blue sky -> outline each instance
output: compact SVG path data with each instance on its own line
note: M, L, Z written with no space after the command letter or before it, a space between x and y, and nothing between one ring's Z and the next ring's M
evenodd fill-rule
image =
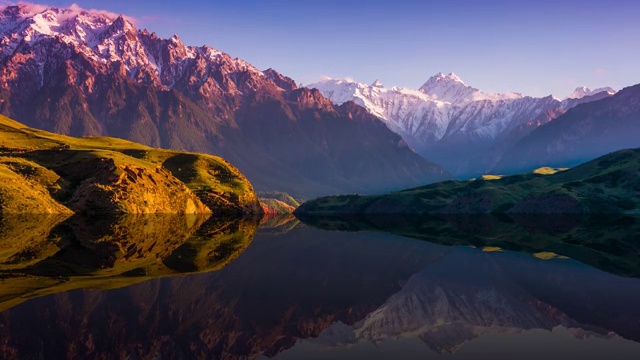
M198 0L168 1L156 0L100 1L88 0L65 1L49 0L45 4L67 7L74 2L82 7L104 9L129 15L138 19L138 26L168 37L175 33L188 45L206 44L246 60L262 69L271 67L303 83L319 80L321 76L346 77L369 83L378 78L387 86L397 85L417 88L430 76L438 72L454 72L470 85L489 91L516 91L535 96L554 94L562 97L580 85L592 87L611 86L618 88L640 83L640 1L548 0L484 0L396 1L326 0L317 1L265 0Z

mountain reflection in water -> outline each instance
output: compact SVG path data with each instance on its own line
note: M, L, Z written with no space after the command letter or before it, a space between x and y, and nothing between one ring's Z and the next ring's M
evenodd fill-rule
M640 350L640 286L637 246L636 219L603 219L597 224L579 219L501 219L485 218L340 220L304 219L319 227L350 231L329 231L302 224L293 218L266 219L258 229L258 220L223 220L177 217L135 217L96 223L77 218L61 219L47 217L28 220L4 219L0 238L0 358L204 358L237 359L271 357L287 359L308 358L390 359L397 358L527 359L578 356L582 358L636 358ZM423 241L383 231L429 240Z

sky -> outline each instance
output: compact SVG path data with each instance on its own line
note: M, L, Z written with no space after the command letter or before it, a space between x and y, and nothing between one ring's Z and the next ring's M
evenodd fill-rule
M208 45L246 60L261 69L273 68L301 83L308 84L327 76L335 78L349 78L368 83L380 78L384 85L418 88L433 74L454 72L468 84L486 91L505 92L514 91L533 96L565 96L578 86L623 88L640 82L640 0L610 0L508 0L421 0L315 0L184 0L180 1L146 0L109 1L81 0L69 1L47 0L44 4L67 8L74 3L86 9L102 9L135 17L138 28L146 28L165 38L175 34L187 45Z

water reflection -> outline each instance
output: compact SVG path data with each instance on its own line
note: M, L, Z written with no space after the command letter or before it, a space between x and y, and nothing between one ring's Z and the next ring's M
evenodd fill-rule
M249 245L256 231L259 219L217 219L212 217L163 215L130 216L115 218L88 218L80 217L62 218L53 216L22 215L2 218L0 236L0 310L10 307L28 298L78 288L98 288L105 289L125 286L152 278L183 273L211 271L222 267L233 260Z
M358 231L381 231L429 241L433 243L451 246L471 246L489 249L499 249L531 253L541 257L546 257L558 255L572 258L608 272L624 276L640 277L640 218L628 216L577 217L568 215L540 216L509 216L468 215L464 216L424 217L364 216L334 218L330 217L302 217L306 223L327 230Z
M78 268L71 266L71 257L59 255L59 251L42 252L60 275L62 267L74 269L79 275L65 275L69 283L108 270L121 279L137 278L136 284L117 287L110 283L97 289L51 290L49 295L16 303L0 313L0 354L7 358L205 358L238 359L269 357L288 359L313 358L389 359L394 358L552 358L557 355L591 358L636 358L640 345L640 279L617 276L571 259L548 255L555 250L542 245L562 245L559 239L574 239L584 232L580 218L571 226L532 221L506 222L515 228L500 228L484 219L477 223L455 223L461 219L421 224L441 241L422 241L383 232L326 231L301 224L291 217L265 220L256 233L257 222L180 221L182 232L168 225L157 225L160 234L149 230L126 230L122 225L84 232L67 220L57 224L44 238L57 238L50 234L99 234L90 240L74 239L86 247L105 242L119 251L104 251L101 264L116 264L102 268L92 261ZM12 256L3 250L3 275L42 276L42 260L29 262L14 273L4 259ZM417 233L414 220L377 222L407 231L413 236L427 238L427 233ZM143 253L153 254L153 265L135 266L146 271L129 271L128 262L149 264ZM331 222L330 226L362 230L362 224ZM498 242L503 249L518 244L520 252L498 251ZM196 273L185 276L157 277L191 271ZM128 232L147 235L127 240ZM163 239L166 249L149 241ZM604 252L609 261L617 260L611 252ZM147 229L156 226L136 220ZM622 228L613 228L614 233L621 235ZM123 235L109 237L120 229ZM585 250L601 252L590 245ZM625 264L625 275L633 274Z

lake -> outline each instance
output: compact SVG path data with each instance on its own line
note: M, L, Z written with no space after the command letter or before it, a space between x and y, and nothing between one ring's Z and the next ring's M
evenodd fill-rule
M544 359L567 358L594 359L637 359L640 352L640 235L638 218L611 219L454 217L439 219L384 218L372 219L304 219L309 226L290 216L265 220L158 216L111 219L107 220L26 216L2 219L0 242L0 357L8 359L54 358L161 359Z

